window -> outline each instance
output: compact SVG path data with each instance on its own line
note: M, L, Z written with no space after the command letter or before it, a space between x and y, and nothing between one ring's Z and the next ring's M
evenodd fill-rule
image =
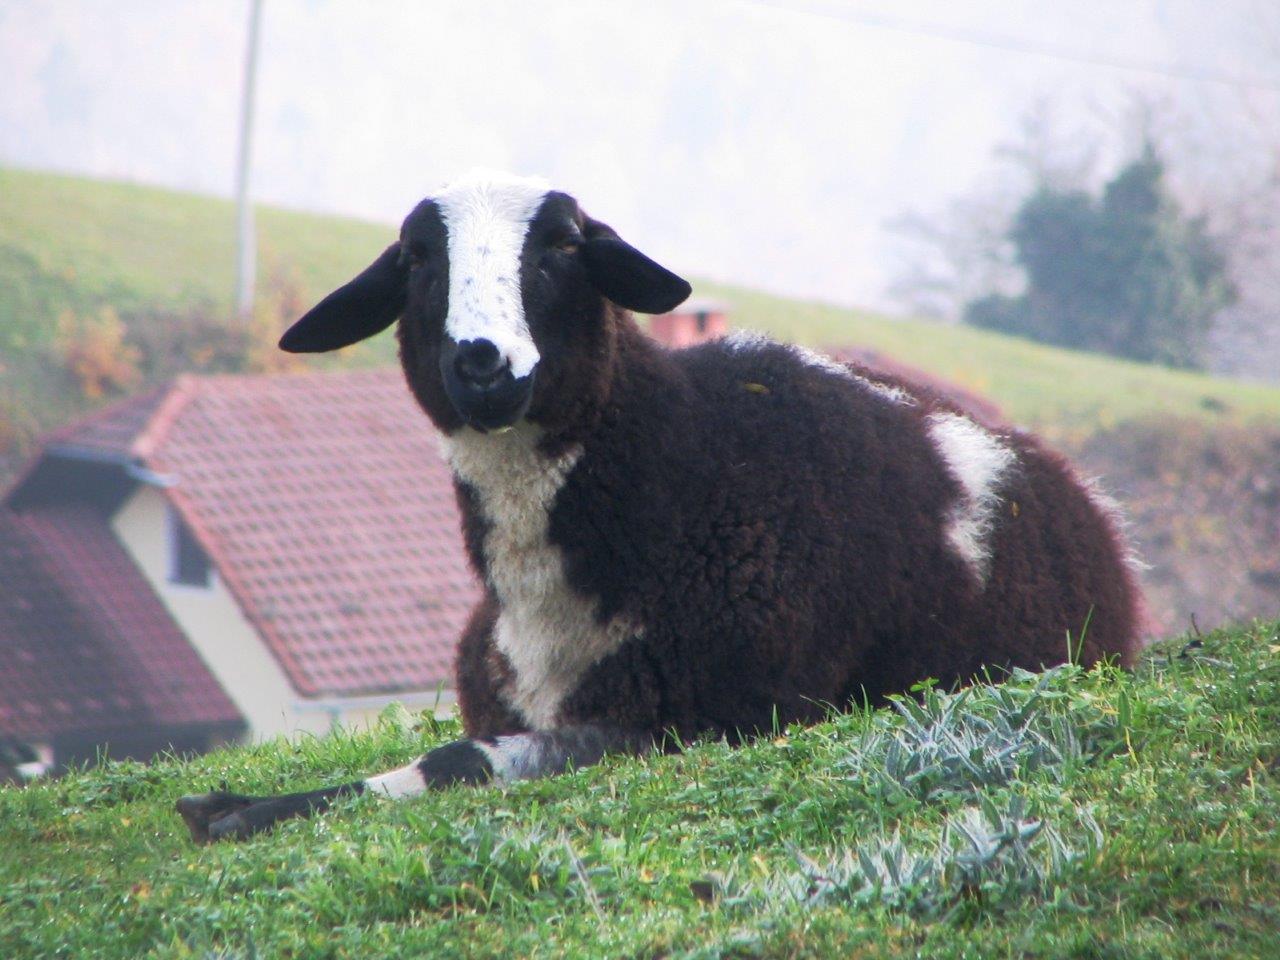
M176 584L207 588L211 582L211 565L208 556L196 540L176 510L171 505L168 510L169 544L169 582Z

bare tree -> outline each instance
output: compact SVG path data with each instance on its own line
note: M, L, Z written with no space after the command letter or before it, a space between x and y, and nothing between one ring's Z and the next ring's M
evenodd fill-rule
M891 299L911 314L952 322L958 321L967 302L996 291L1012 295L1018 293L1020 278L1006 233L1017 201L1004 190L994 187L973 195L951 200L943 210L931 213L907 212L888 222L899 264L887 291Z
M1210 343L1210 368L1223 373L1280 379L1280 91L1253 84L1236 86L1188 84L1158 95L1136 89L1124 103L1096 109L1090 128L1066 130L1051 103L1039 101L1023 117L1016 138L996 149L997 173L988 184L932 213L908 212L887 224L901 263L888 292L895 302L915 314L958 320L966 303L991 293L1018 294L1022 279L1006 236L1014 213L1031 190L1042 186L1061 191L1086 188L1101 174L1100 155L1136 156L1144 144L1154 144L1167 161L1171 186L1184 208L1200 214L1225 255L1237 299L1216 317ZM1263 2L1248 25L1242 22L1241 45L1253 44L1261 63L1280 63L1280 6Z
M1022 115L1016 137L996 147L996 172L969 195L951 200L943 209L929 212L909 211L886 223L899 263L896 276L886 291L892 300L910 313L953 322L959 320L967 302L992 293L1019 294L1023 281L1008 234L1012 217L1027 194L1040 186L1064 190L1084 188L1098 166L1094 139L1075 132L1065 133L1052 101L1042 98Z
M1170 143L1171 154L1180 158L1180 167L1186 171L1184 189L1195 197L1227 251L1231 278L1237 289L1238 301L1222 314L1213 339L1215 369L1267 379L1280 379L1280 70L1272 65L1280 64L1280 7L1269 0L1258 0L1248 6L1238 25L1238 41L1247 61L1268 68L1273 87L1249 86L1200 90L1183 111Z

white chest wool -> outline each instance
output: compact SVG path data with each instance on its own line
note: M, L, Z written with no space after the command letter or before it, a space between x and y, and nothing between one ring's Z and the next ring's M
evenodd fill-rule
M494 642L510 663L514 676L504 696L534 730L555 727L562 704L590 667L640 633L638 626L618 617L604 624L598 620L596 602L577 593L566 579L562 552L549 540L549 517L556 495L583 452L578 446L552 459L537 451L538 429L523 421L507 432L482 434L467 427L442 441L443 451L456 476L475 490L480 507L490 526L483 545L489 581L501 608L494 631Z

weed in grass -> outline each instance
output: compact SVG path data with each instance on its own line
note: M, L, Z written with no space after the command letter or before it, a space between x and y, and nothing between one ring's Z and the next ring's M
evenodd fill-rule
M922 800L1006 784L1017 777L1037 772L1058 781L1088 756L1116 740L1118 724L1067 700L1065 690L1083 673L1077 666L1065 665L1037 675L1018 670L1001 687L971 687L954 694L944 694L931 685L923 686L920 699L901 697L891 699L894 714L882 714L840 766L870 792L887 800L907 797Z
M1102 832L1090 814L1081 811L1074 846L1046 821L1029 818L1025 799L1014 795L1002 809L984 795L979 807L970 807L945 820L939 840L929 849L913 853L904 843L899 832L858 845L852 850L821 862L794 851L801 870L766 886L765 901L789 898L809 906L841 901L860 906L877 905L929 919L955 914L965 906L998 909L1008 905L1025 906L1028 899L1048 892L1078 861L1095 856L1102 845Z

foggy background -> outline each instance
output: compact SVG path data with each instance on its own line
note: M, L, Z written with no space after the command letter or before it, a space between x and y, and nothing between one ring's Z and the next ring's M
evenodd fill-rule
M251 190L257 201L396 222L422 195L472 165L543 174L678 270L781 293L950 318L992 270L961 248L1027 193L1029 169L1052 167L1059 179L1096 186L1150 137L1160 143L1178 196L1242 245L1273 229L1280 110L1280 8L1253 0L1209 4L1194 0L1082 0L1054 6L1028 0L850 2L408 2L341 0L267 0L263 19ZM0 12L0 162L172 186L226 196L231 194L248 12L244 2L2 0ZM1221 330L1214 368L1268 377L1273 359L1252 315ZM1233 312L1247 313L1250 298L1278 299L1260 279Z

